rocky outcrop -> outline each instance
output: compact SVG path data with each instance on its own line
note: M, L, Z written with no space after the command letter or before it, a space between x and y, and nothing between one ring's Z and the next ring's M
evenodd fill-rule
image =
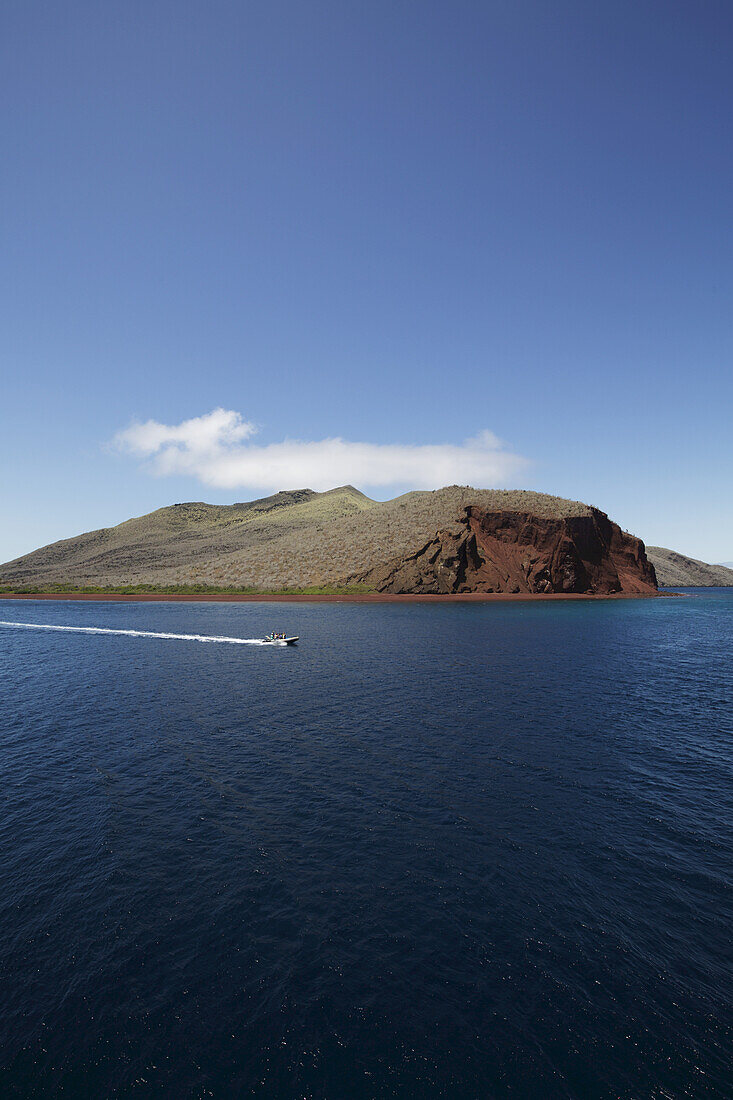
M646 557L644 542L626 533L598 509L588 509L589 514L552 519L522 512L485 510L469 505L456 523L437 532L435 537L412 553L353 578L353 582L364 583L384 593L423 593L500 592L520 594L581 593L604 595L616 593L649 594L658 590L654 568Z

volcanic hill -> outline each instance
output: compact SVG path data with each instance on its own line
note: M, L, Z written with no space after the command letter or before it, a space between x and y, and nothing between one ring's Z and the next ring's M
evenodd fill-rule
M66 584L75 586L168 585L207 585L276 590L317 586L357 586L388 593L519 592L650 593L656 591L656 578L642 542L623 531L602 512L578 502L527 491L483 490L454 486L430 492L415 491L387 502L375 502L350 485L320 494L308 489L282 492L253 502L220 506L201 503L176 504L114 526L58 542L0 566L0 583L13 586Z
M709 564L661 547L651 546L647 548L647 556L654 565L659 585L663 587L726 587L733 586L733 569L721 564Z

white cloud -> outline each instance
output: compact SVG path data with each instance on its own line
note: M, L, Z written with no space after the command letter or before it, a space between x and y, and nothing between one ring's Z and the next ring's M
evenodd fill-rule
M208 486L219 489L250 489L271 491L305 486L320 492L348 482L364 489L408 485L423 490L456 483L485 487L505 486L528 465L526 460L503 449L501 441L488 430L460 444L411 445L350 442L337 437L314 441L289 440L263 445L247 442L256 432L256 426L243 420L239 413L219 408L208 414L169 426L153 420L134 424L115 435L114 444L124 452L149 460L149 469L157 476L191 476Z
M218 408L206 415L187 420L176 426L165 425L153 420L134 424L116 436L116 440L132 453L148 456L170 449L185 450L198 454L212 453L240 442L256 432L255 426L242 420L239 413Z

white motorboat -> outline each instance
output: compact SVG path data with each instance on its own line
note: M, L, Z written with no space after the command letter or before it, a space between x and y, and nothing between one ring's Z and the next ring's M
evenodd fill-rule
M264 644L279 645L293 645L299 641L299 636L289 636L272 632L262 640Z

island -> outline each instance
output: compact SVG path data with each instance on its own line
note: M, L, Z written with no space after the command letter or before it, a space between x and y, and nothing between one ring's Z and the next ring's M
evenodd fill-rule
M254 501L224 505L182 503L44 547L0 566L0 583L5 592L93 592L195 594L301 594L342 596L501 597L656 595L658 578L641 539L624 531L597 507L529 490L479 490L464 486L412 492L388 501L374 501L350 485L319 493L308 489L285 491Z

